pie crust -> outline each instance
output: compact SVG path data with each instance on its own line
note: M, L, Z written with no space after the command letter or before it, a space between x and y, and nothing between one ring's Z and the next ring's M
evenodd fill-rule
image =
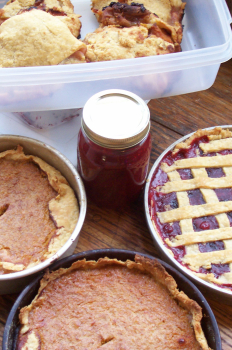
M19 145L16 150L10 150L0 153L0 261L0 273L7 273L19 271L32 267L52 256L64 245L71 235L76 225L79 214L79 209L76 197L73 191L61 173L38 157L30 155L25 155L21 146Z
M143 26L135 26L126 28L111 25L102 28L98 28L95 32L87 34L84 41L87 46L86 58L91 62L113 60L120 59L141 57L162 54L173 53L175 49L173 44L153 35L149 35L148 29Z
M158 261L145 258L137 255L134 262L129 260L125 262L114 259L102 258L97 261L89 261L83 260L77 261L68 269L61 268L51 273L47 272L42 280L38 293L30 305L21 309L19 318L21 325L17 346L17 350L28 349L33 350L68 349L91 350L104 349L137 350L164 349L200 349L205 350L209 348L204 334L201 327L201 320L202 316L201 307L184 293L179 291L175 281Z
M197 276L208 282L213 283L223 288L232 290L232 222L230 218L232 211L232 197L230 193L232 185L232 131L217 127L209 130L199 130L184 142L177 144L173 150L166 154L153 175L149 191L150 195L150 212L154 227L163 241L168 253L175 257L180 263L190 270ZM196 196L194 204L190 204L192 196ZM158 208L161 202L165 202L165 206ZM196 223L199 218L202 222L200 226ZM175 250L181 249L181 255ZM166 180L159 180L161 177ZM168 197L173 199L168 201Z

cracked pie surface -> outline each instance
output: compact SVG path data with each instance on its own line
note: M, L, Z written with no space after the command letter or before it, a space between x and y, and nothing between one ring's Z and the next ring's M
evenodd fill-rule
M171 277L157 260L153 260L137 255L134 262L129 260L125 262L114 259L103 258L96 261L79 260L73 263L71 267L67 269L61 268L51 273L47 272L41 282L38 293L30 305L20 310L20 321L21 325L16 350L28 349L33 350L55 350L62 349L95 350L99 349L122 350L128 350L171 349L178 349L205 350L209 348L201 327L201 321L202 315L200 306L186 295L178 290L175 280Z
M60 172L36 156L29 155L25 155L21 146L18 146L16 150L10 150L0 153L0 273L4 274L23 270L36 265L52 256L61 248L71 235L76 225L79 214L79 208L74 192Z

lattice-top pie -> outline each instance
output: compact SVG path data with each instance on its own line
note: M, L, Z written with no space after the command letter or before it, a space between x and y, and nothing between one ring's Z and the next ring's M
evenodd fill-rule
M178 262L188 268L201 279L225 288L232 290L232 132L218 127L211 130L199 130L184 142L177 145L174 150L167 153L161 161L152 178L149 191L150 214L155 228L168 250Z

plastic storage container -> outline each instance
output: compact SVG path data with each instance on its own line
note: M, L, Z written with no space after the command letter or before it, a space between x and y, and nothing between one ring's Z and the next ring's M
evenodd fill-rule
M77 117L81 117L82 115L82 108L78 108L76 109L72 109L58 110L48 111L20 112L14 113L15 115L27 124L34 128L41 129L53 128L54 127L70 120Z
M81 108L92 95L100 91L114 88L128 90L138 95L145 100L187 93L207 89L213 84L221 63L228 60L232 57L232 35L230 25L232 20L225 0L186 0L186 8L183 22L184 30L182 45L182 52L171 54L113 61L80 64L76 65L65 65L38 67L0 68L0 111L18 112L27 111L38 111ZM85 37L86 33L91 32L98 27L97 21L90 9L90 0L73 0L75 12L81 15L82 26L81 37Z

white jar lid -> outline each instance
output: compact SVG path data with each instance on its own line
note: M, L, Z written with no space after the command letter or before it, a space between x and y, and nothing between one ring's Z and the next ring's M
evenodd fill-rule
M94 142L104 147L121 149L130 147L140 142L147 134L150 128L150 112L146 103L138 96L128 91L116 89L106 90L93 95L87 102L84 107L83 112L82 125L83 129L89 138Z

